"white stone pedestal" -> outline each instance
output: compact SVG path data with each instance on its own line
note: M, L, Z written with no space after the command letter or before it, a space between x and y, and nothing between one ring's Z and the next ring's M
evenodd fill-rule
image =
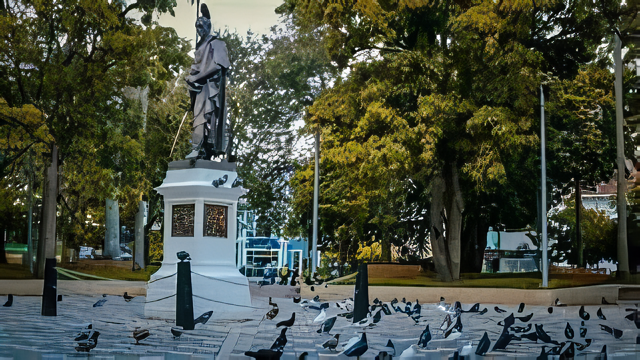
M236 239L237 223L236 218L238 198L244 194L244 189L231 187L237 176L234 163L198 160L192 165L188 160L171 162L162 186L154 189L164 197L164 256L161 268L152 275L148 284L145 311L145 316L171 319L175 319L176 298L170 296L176 294L176 275L178 259L176 255L180 250L190 253L191 261L194 315L196 317L207 311L214 310L213 317L219 318L238 311L247 310L246 306L251 306L251 300L247 278L240 273L236 267ZM215 187L214 182L223 182L226 175L226 182ZM216 221L206 221L207 214Z

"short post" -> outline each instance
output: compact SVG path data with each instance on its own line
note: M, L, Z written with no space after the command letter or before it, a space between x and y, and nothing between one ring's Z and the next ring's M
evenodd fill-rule
M356 277L356 282L354 298L354 310L353 323L358 322L367 317L369 305L368 300L369 300L368 289L368 275L367 264L360 264L358 270Z
M180 261L177 265L177 283L176 306L176 325L181 326L185 330L194 330L194 322L193 303L191 277L190 262L186 260L190 260L189 254L184 251L176 253Z
M45 263L44 278L44 283L42 299L41 316L57 316L57 282L56 259L54 258L47 258Z

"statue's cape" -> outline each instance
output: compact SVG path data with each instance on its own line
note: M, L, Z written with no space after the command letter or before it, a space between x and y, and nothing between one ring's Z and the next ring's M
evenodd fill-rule
M194 62L191 67L192 73L196 71L200 74L211 74L217 71L230 66L226 44L222 41L210 35L200 47L196 50ZM194 105L194 127L206 122L205 115L213 114L214 106L221 107L224 103L224 99L220 99L217 95L219 94L219 74L214 79L206 82L201 91L197 96Z

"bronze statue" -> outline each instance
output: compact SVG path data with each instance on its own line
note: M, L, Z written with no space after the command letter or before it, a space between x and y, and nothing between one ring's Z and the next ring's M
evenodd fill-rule
M214 157L222 156L227 153L226 144L227 140L226 127L226 107L225 90L227 73L230 63L225 42L218 39L216 35L211 35L211 27L210 14L206 5L202 3L201 8L202 15L197 20L195 26L200 38L196 45L194 60L189 74L186 78L191 98L191 106L194 116L192 136L192 151L186 158L199 158L210 159Z

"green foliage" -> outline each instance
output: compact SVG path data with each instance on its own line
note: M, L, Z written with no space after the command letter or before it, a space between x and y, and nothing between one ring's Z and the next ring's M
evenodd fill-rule
M154 231L149 233L149 259L150 263L153 262L159 262L163 260L163 246L162 235L159 231Z
M191 49L186 41L179 38L173 29L162 27L150 21L152 12L171 12L176 0L151 1L143 0L127 5L120 1L101 0L57 3L37 1L11 1L0 15L0 120L3 126L0 146L2 177L18 169L28 169L35 191L40 189L44 167L48 165L52 146L60 148L58 212L59 234L70 248L85 244L95 246L102 243L103 235L104 199L109 198L119 199L124 219L131 218L143 193L149 193L155 179L146 175L158 168L158 156L151 159L144 153L151 145L146 142L158 138L157 129L145 125L153 120L146 111L163 101L180 70L190 62L187 52ZM144 25L126 16L134 9L143 12ZM172 119L162 119L165 129ZM161 156L166 159L170 150L165 150ZM141 90L149 95L139 97Z
M332 69L322 43L322 38L316 34L301 34L289 32L285 18L281 27L274 27L269 35L257 36L249 32L244 39L234 33L224 33L221 37L228 45L232 66L230 76L231 80L228 88L230 129L234 137L234 157L238 163L238 173L243 182L243 187L249 190L246 198L249 208L256 211L258 227L263 235L280 235L286 219L290 193L288 182L300 157L300 136L295 128L297 122L301 122L305 107L313 103L316 96L325 86L326 79L331 75Z
M596 264L602 259L615 262L617 257L617 249L616 245L618 228L616 220L609 219L605 212L582 208L581 230L585 253L585 263ZM549 239L555 241L551 248L551 261L562 262L566 260L570 264L578 264L578 248L576 239L575 194L564 200L562 209L549 217Z
M390 245L414 243L425 249L430 243L437 271L446 279L457 279L460 269L460 249L486 230L489 222L516 218L520 226L534 221L538 138L538 86L545 78L572 79L586 76L580 70L584 63L605 59L596 51L624 8L615 3L545 1L541 2L491 1L445 3L422 1L361 1L319 2L312 0L287 0L277 11L291 16L298 33L322 32L325 36L328 55L343 72L332 87L323 92L310 108L306 119L309 130L321 128L322 144L321 226L325 244L339 251L343 260L353 259L359 244L368 245L373 238L382 245L382 260L390 260ZM292 180L295 218L303 219L308 211L312 163L308 161ZM591 81L598 84L575 85L573 89L604 85L609 80L596 70ZM433 246L438 237L444 238L442 248ZM465 239L459 239L463 225L468 228ZM439 235L425 236L434 228L439 229ZM434 181L439 179L443 187L434 188ZM433 191L438 192L438 201L433 201ZM594 145L603 143L594 138Z

